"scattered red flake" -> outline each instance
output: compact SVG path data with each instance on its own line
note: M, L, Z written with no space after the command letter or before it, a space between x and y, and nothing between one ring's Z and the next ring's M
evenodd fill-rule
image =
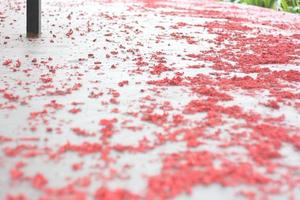
M8 60L3 61L2 65L7 66L13 63L14 62L10 59L6 59Z
M82 86L82 84L78 83L77 83L73 85L72 90L77 91L75 90L79 90Z
M113 97L116 98L120 96L120 93L114 90L111 90L110 92Z
M273 76L283 79L290 82L300 82L300 72L295 70L290 70L286 71L282 70L283 71L277 71L273 72Z
M30 119L35 119L39 117L43 117L48 114L48 111L47 110L43 110L39 112L31 112L30 115Z
M72 87L70 87L64 90L57 89L54 91L47 91L47 95L52 96L63 96L65 95L72 94L72 92L77 91L83 86L79 83L74 84Z
M4 148L4 152L6 156L11 157L16 157L21 156L25 158L37 157L37 156L46 154L47 151L49 151L49 149L45 147L46 148L39 148L35 145L33 145L21 144L17 146L13 148L14 147L8 147Z
M41 189L45 187L48 183L47 179L41 174L39 173L35 175L32 179L32 186L38 189Z
M188 44L197 44L197 42L194 37L190 36L184 35L181 33L172 33L170 34L174 39L178 40L182 40L182 39L187 41Z
M250 155L257 163L262 164L269 164L267 163L271 161L271 159L277 158L280 158L281 156L277 150L278 147L274 146L274 144L265 142L261 142L258 144L249 146L249 151Z
M279 109L280 107L278 103L278 102L270 100L271 101L268 101L265 105L268 107L275 109Z
M182 84L183 80L184 79L180 76L178 75L172 78L173 79L165 78L161 80L151 81L149 81L146 83L158 86L177 86Z
M169 199L186 192L189 193L191 188L196 185L201 185L205 186L214 183L218 183L224 186L233 186L241 184L248 184L253 185L257 184L262 185L267 183L271 180L256 172L255 172L251 164L247 163L234 163L224 160L221 168L218 169L213 167L213 162L217 155L215 155L209 152L184 152L180 153L175 153L165 157L164 164L161 175L149 177L147 198L152 199L152 198Z
M38 141L41 139L38 137L22 137L18 140L25 141Z
M288 141L289 139L289 135L287 134L288 130L286 128L279 126L272 125L264 123L262 124L257 125L254 127L254 131L262 136L266 137L272 140Z
M89 154L94 153L100 153L102 149L102 145L95 143L89 143L85 142L85 143L78 145L68 143L64 145L60 148L58 152L61 153L68 152L66 151L71 151L79 153L81 155Z
M129 81L125 80L126 81L122 81L117 84L121 87L125 87L124 86L129 84Z
M164 126L162 125L166 124L168 116L167 114L156 114L148 113L144 113L144 117L143 115L142 120L147 121L148 121L155 124L159 126Z
M14 148L10 148L8 147L4 148L4 153L7 155L5 156L9 156L14 157L18 155L23 151L29 149L35 149L35 146L25 145L20 145Z
M21 61L18 59L16 62L15 67L17 68L21 67Z
M69 30L66 34L66 36L70 37L73 33L73 31L74 30L70 29Z
M216 103L211 101L193 100L186 106L185 111L185 113L192 114L194 114L200 112L207 112L212 110L215 111L220 111L221 109L221 107L216 105Z
M103 95L103 92L96 93L92 91L89 95L88 97L91 98L97 98Z
M234 99L229 95L228 94L219 92L219 91L212 87L204 86L200 86L202 87L195 87L191 90L201 95L203 95L207 96L216 100L225 101L230 101Z
M243 191L239 192L240 195L245 197L246 199L253 200L258 199L256 197L256 193L251 191Z
M39 79L44 83L51 83L52 82L52 78L50 77L46 77L44 76Z
M10 101L16 101L20 98L18 97L20 96L14 95L10 93L5 92L3 95L3 99L4 98Z
M17 195L7 195L7 196L6 200L29 200L29 198L27 198L24 194L21 194Z
M139 200L140 198L139 196L128 191L122 189L110 190L104 187L100 187L96 192L94 198L97 200L103 200L122 199L135 200Z
M90 186L91 182L91 178L86 176L87 177L83 177L78 179L74 181L74 185L80 186L81 187L85 187L85 188L89 186Z
M81 163L75 163L72 165L72 169L75 171L81 170L83 166L83 165L82 161Z
M104 138L112 136L113 132L114 124L115 123L118 121L115 119L102 119L99 121L99 125L101 125L105 127L100 131L103 133L103 137L106 137Z
M110 103L115 104L119 104L119 101L115 98L111 98L110 101Z
M178 125L184 122L184 116L180 115L174 115L173 118L173 123L176 125Z
M51 133L53 130L53 128L49 127L47 127L46 130L46 132Z
M69 110L69 113L76 114L82 111L80 110L82 109L77 108L73 108Z
M11 179L12 180L16 181L22 179L23 177L23 173L20 169L16 168L12 168L10 171L10 175Z
M11 138L3 136L0 135L0 144L6 142L14 141L11 139Z
M111 51L112 56L113 55L117 55L119 53L116 51Z
M87 195L86 192L82 192L79 188L78 190L74 184L68 184L68 185L62 188L55 189L53 188L48 188L44 190L44 195L39 198L41 200L45 200L60 199L85 200L87 199Z
M142 138L144 139L140 140L138 145L136 146L124 145L118 144L114 146L113 147L114 150L119 152L123 152L138 153L144 153L148 151L153 149L153 144L152 146L147 138Z
M164 65L165 64L160 63L157 65L153 66L151 71L149 72L153 75L162 75L160 74L167 71L171 71L172 70Z
M84 136L94 136L95 134L96 133L92 133L80 128L72 128L73 133L77 134L75 135Z
M64 105L57 103L56 100L52 100L50 103L45 105L45 107L52 108L56 110L59 110L63 108L64 106Z
M71 20L72 18L72 13L73 15L72 11L67 17L68 20Z

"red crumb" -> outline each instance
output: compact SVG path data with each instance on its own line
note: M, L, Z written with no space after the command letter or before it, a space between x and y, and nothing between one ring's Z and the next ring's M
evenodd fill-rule
M32 179L32 183L33 187L38 188L36 189L41 189L45 187L46 186L48 182L47 179L41 174L39 173L35 175Z

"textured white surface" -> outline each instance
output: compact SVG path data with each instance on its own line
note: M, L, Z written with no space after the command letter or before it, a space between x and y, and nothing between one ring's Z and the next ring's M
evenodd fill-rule
M180 32L195 38L197 45L188 44L185 40L175 40L170 37L175 29L168 28L180 21L194 25L215 21L225 21L226 19L201 18L180 13L182 8L204 9L201 4L197 6L194 1L187 2L171 1L159 2L159 7L147 7L147 1L132 2L90 1L77 0L67 1L43 1L43 32L40 39L29 40L25 38L25 13L24 1L9 1L1 0L0 16L6 16L0 24L0 63L7 59L20 60L22 64L21 70L14 72L9 68L0 65L0 89L5 89L20 97L20 101L11 103L16 109L0 109L0 135L12 138L13 142L0 143L0 148L14 147L21 144L36 145L40 148L48 147L52 153L67 143L78 144L85 142L95 143L99 142L99 120L117 118L115 133L110 139L110 145L120 144L125 145L137 145L145 137L150 143L155 142L154 133L164 132L164 128L128 115L128 112L140 112L145 104L151 107L151 101L143 99L148 95L154 97L154 103L161 107L167 100L173 108L168 115L180 114L184 107L197 96L184 87L168 87L156 91L147 81L173 77L175 72L182 73L186 76L192 76L199 73L212 76L217 71L211 68L212 63L205 61L201 62L190 59L183 60L184 55L195 54L217 46L209 41L215 39L216 35L208 33L206 28L189 26L181 28ZM188 150L184 141L175 143L168 143L146 153L125 153L111 152L110 156L116 161L107 166L106 162L101 160L100 154L93 154L82 156L71 152L60 155L58 159L50 160L47 154L25 159L27 166L23 169L26 176L31 177L41 172L48 180L48 186L54 188L62 187L78 178L87 176L91 177L91 185L84 189L90 200L98 187L104 184L110 188L123 188L135 193L142 194L147 190L147 176L158 175L161 169L161 153L167 154ZM286 106L274 111L261 105L268 94L252 96L235 91L230 93L235 99L222 105L240 105L246 110L253 110L263 115L277 117L284 114L286 123L299 129L299 110ZM0 199L5 199L6 195L23 193L32 199L36 199L43 193L31 187L30 182L12 183L9 171L17 162L24 160L20 157L8 157L0 150ZM196 186L191 195L181 194L177 199L193 199L228 200L242 198L235 193L248 186L223 188L216 184L206 187ZM152 56L161 51L167 65L173 70L158 77L147 72L149 66L155 65L156 61ZM53 100L65 106L60 110L50 110L43 118L29 120L30 113L41 111ZM265 19L283 22L290 22L294 20L300 20L299 16L289 15L266 11ZM300 166L299 153L288 146L282 149L285 161L296 166ZM224 140L230 140L230 126L239 122L235 119L228 119L228 123L220 128ZM217 146L219 141L207 141L205 145L198 147L197 150L224 151ZM43 74L50 75L53 79L52 88L41 90L37 89L44 85L40 79ZM79 83L81 88L66 95L49 95L49 92L70 88ZM70 130L75 127L80 127L90 132L95 132L97 136L85 137L76 135ZM274 30L266 25L261 30L274 34L290 35L297 31ZM115 178L105 183L98 173L109 176L112 168L119 172ZM241 6L237 12L248 12L254 14L248 18L254 18L259 9ZM120 93L119 104L110 104L112 88ZM203 119L205 115L199 114L186 116L192 125ZM271 66L274 70L287 69L300 69L297 64ZM141 58L149 64L137 73L136 61ZM80 171L73 172L70 165L82 161L84 165ZM123 127L122 122L128 121L129 125L142 128L136 132ZM88 96L92 93L102 92L103 96L95 99ZM74 107L79 107L82 111L77 114L68 113ZM119 88L118 82L128 80L130 84ZM186 69L191 65L205 65L204 68ZM245 149L234 147L229 151L237 151L243 153ZM56 69L56 74L49 73L49 65ZM284 199L288 196L284 194L271 199ZM36 137L38 141L23 141L27 138ZM170 11L178 12L177 15L162 14ZM71 28L74 32L70 37L65 36ZM45 132L48 127L54 128L52 133ZM6 99L0 98L0 104L6 104ZM157 114L163 114L163 109L157 108ZM230 74L227 76L239 76L239 72ZM73 102L82 103L78 106L72 106ZM300 89L299 85L294 85L296 92ZM119 175L131 177L124 180ZM299 198L299 186L295 196ZM118 109L118 113L111 112L114 108ZM37 64L32 63L33 58L37 59ZM156 28L157 26L168 27L165 29ZM100 66L99 70L94 70L95 66ZM127 165L131 165L131 168L123 169ZM280 19L274 19L278 16L285 16ZM21 100L27 103L22 106ZM30 130L34 125L35 131ZM48 62L49 56L53 59ZM71 19L66 19L69 14Z

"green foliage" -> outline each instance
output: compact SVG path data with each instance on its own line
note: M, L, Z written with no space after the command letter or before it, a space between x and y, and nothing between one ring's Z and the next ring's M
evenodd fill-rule
M232 2L244 3L245 4L258 6L268 8L283 10L283 11L295 13L300 13L300 0L229 0Z
M282 10L289 12L298 13L300 13L300 4L298 0L281 0L281 6Z

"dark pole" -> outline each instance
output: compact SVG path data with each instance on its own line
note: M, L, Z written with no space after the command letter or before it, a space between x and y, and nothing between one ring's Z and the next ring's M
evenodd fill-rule
M38 37L41 32L41 0L27 0L27 37Z

